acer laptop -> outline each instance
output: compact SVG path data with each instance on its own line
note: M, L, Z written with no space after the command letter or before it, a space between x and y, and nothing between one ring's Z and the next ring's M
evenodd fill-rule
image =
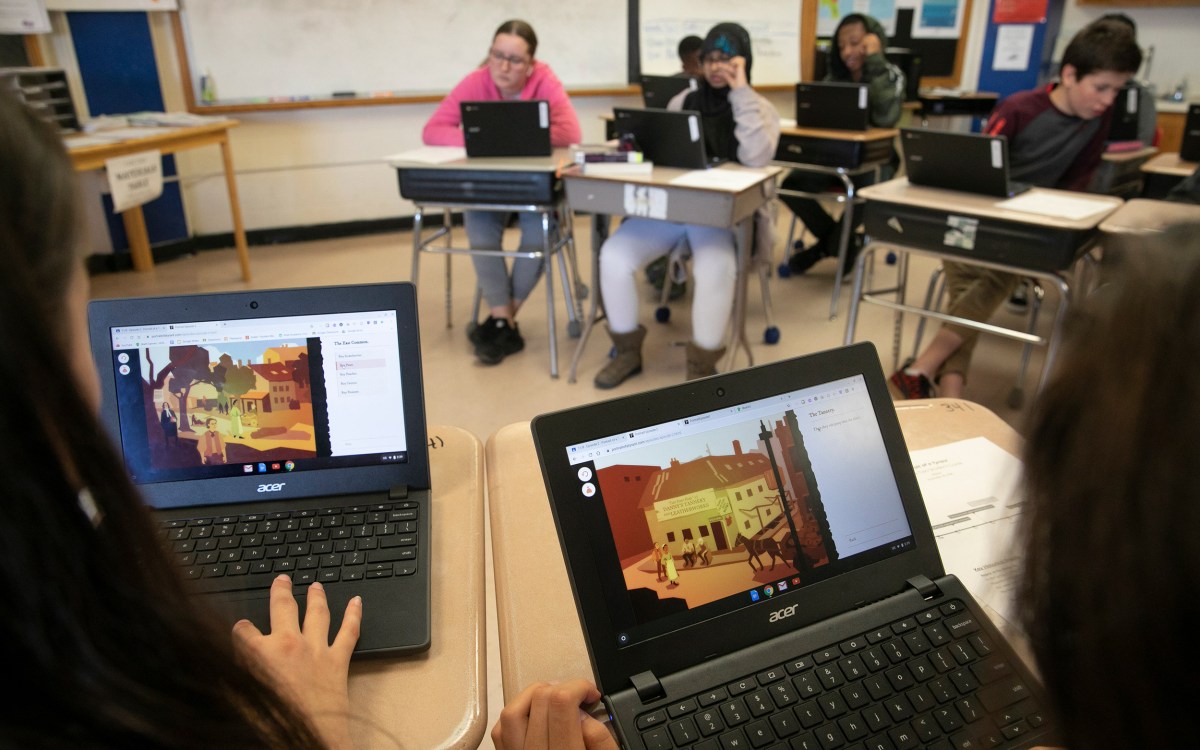
M1182 160L1194 162L1200 162L1200 104L1190 104L1185 119L1179 155Z
M1139 112L1141 105L1138 88L1131 82L1119 90L1112 106L1112 117L1106 141L1111 142L1125 142L1138 140Z
M698 86L696 79L684 76L667 76L643 75L641 79L641 85L644 107L651 108L665 109L669 101L679 93L686 90L697 90Z
M532 430L590 659L613 728L624 749L701 747L882 748L951 746L1020 748L1051 743L1052 731L1039 685L957 578L946 573L874 345L859 344L538 416Z
M503 101L465 101L460 103L460 108L466 155L470 157L519 157L548 156L552 154L549 103L545 100L507 100Z
M1006 137L928 129L902 128L900 136L905 171L911 184L1007 198L1027 191L1031 185L1010 180L1007 141Z
M862 131L869 129L868 90L866 84L828 82L801 82L795 88L797 127Z
M93 301L89 305L90 342L103 387L102 421L113 437L131 477L158 520L162 536L183 575L234 622L244 617L269 632L269 586L280 573L291 574L302 613L309 582L321 581L330 600L332 639L349 598L361 594L365 611L356 656L424 651L430 646L430 484L416 300L410 282Z
M618 140L632 140L636 149L642 152L645 160L659 166L689 169L704 169L723 163L723 159L708 156L704 142L702 118L698 112L685 110L614 108L614 127Z

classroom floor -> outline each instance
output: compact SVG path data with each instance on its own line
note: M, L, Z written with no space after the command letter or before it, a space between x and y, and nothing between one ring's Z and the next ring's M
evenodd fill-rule
M683 381L684 348L689 332L690 296L672 302L668 324L655 323L657 292L646 283L642 319L647 328L644 372L613 391L597 391L590 379L605 362L610 345L600 326L594 331L580 362L578 382L568 384L567 373L577 341L566 336L566 320L557 283L560 378L549 378L545 291L540 284L518 318L527 348L494 368L477 364L464 332L471 310L474 277L468 257L451 257L453 326L446 327L443 258L425 254L422 258L419 299L428 422L465 428L484 442L501 426L531 419L535 414ZM92 297L155 296L234 290L407 280L411 269L411 232L399 232L351 238L251 247L253 283L242 283L234 250L211 251L159 264L151 271L98 274L92 278ZM837 320L828 319L836 262L825 259L803 276L770 279L771 306L782 337L776 345L764 344L765 317L758 282L750 283L746 329L756 363L774 361L842 345L850 288L844 285ZM1012 409L1006 403L1018 370L1020 344L985 335L977 348L964 397L985 405L1020 431L1040 372L1042 350L1034 349L1024 408ZM878 347L885 372L892 372L893 313L865 304L860 311L856 340L871 340ZM489 731L503 705L490 568L488 564L489 612ZM909 299L922 300L934 261L913 257L910 270ZM578 254L585 283L590 284L590 251L586 216L575 225L581 241ZM877 285L893 283L896 271L878 252L874 272ZM915 321L909 319L904 329L901 359L912 351ZM1041 317L1041 328L1047 328L1058 300L1049 292ZM1020 324L1020 318L1002 308L993 322L1008 326ZM782 259L787 226L782 217L775 259ZM735 366L746 366L746 355L740 352ZM493 746L486 736L482 748Z

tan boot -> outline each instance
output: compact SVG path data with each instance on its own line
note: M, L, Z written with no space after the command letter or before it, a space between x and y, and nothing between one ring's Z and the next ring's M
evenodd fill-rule
M725 346L714 350L705 349L692 342L688 342L686 360L686 379L691 380L716 374L716 364L726 352Z
M647 330L641 324L634 332L621 334L608 331L615 347L615 353L610 362L594 377L594 384L597 388L608 389L616 387L630 377L641 372L642 366L641 349Z

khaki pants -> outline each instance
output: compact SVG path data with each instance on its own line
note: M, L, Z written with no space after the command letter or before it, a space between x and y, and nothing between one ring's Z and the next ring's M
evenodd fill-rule
M969 265L946 261L943 266L947 294L950 301L946 312L952 315L979 322L986 322L1001 304L1012 294L1022 277L1017 275ZM935 381L948 373L959 373L966 382L967 371L980 331L947 323L947 328L963 338L961 346L944 362L936 375Z

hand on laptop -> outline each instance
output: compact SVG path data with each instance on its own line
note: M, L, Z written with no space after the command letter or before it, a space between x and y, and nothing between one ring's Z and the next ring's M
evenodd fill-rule
M490 735L497 750L618 750L618 745L607 727L581 710L581 706L598 701L601 694L593 684L585 680L575 680L558 684L538 683L530 685L503 709Z
M272 584L270 595L271 634L265 636L250 620L241 620L233 626L233 634L245 653L265 669L281 694L291 699L306 716L330 748L352 748L349 732L350 710L348 691L348 669L351 655L358 639L362 615L362 598L354 597L348 604L332 647L328 643L330 616L324 590L320 583L313 583L309 588L303 629L299 623L299 608L293 595L290 577L281 574Z

